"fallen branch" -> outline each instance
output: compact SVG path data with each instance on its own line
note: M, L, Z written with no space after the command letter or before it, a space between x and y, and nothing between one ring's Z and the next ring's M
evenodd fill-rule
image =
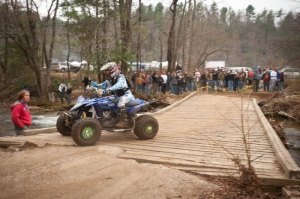
M298 122L300 122L298 119L287 113L283 111L279 111L278 114L279 115L292 119Z

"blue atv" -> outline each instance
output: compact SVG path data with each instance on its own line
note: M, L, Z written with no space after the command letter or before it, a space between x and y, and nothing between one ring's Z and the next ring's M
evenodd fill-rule
M57 121L56 125L58 132L64 136L72 136L72 138L77 145L84 146L89 146L94 145L100 138L102 129L111 132L121 132L133 130L135 135L140 139L145 140L154 138L158 132L159 126L157 120L153 117L149 115L138 115L137 113L144 107L150 104L150 103L140 99L133 100L126 104L127 121L126 128L119 128L115 126L120 122L120 117L119 110L117 106L118 98L113 95L108 96L88 98L82 96L78 97L76 104L71 109L60 116Z

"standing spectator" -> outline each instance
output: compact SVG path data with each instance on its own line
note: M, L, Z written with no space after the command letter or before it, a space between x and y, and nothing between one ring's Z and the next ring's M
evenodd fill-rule
M182 93L183 83L183 77L181 73L178 73L176 77L177 79L177 93L180 94Z
M152 86L153 94L156 94L158 90L158 76L157 71L154 71L153 75L152 73L152 83L153 81Z
M206 72L202 74L200 78L201 85L200 86L202 87L202 91L205 92L209 91L207 89L207 73L209 72L205 71Z
M277 80L277 73L276 68L274 65L273 68L270 73L270 83L269 87L271 88L269 88L271 92L273 92L275 88Z
M162 73L159 73L157 79L156 78L157 84L157 91L159 95L162 91L162 87L163 81L162 76L161 78Z
M66 84L63 82L59 85L58 89L61 102L62 104L63 102L64 97L65 99L65 95L67 88Z
M196 84L197 86L196 80L197 82L195 73L192 75L188 74L187 77L187 81L186 79L187 85L187 87L189 91L195 91L196 89ZM200 81L200 78L199 79Z
M164 73L166 72L162 72L161 76L162 80L162 85L161 90L164 95L166 93L167 85L168 76Z
M262 76L264 88L264 91L269 91L270 78L270 74L268 70L269 69L265 69Z
M132 74L131 80L133 84L133 89L136 90L136 81L137 75L135 71L133 75Z
M149 95L151 93L152 83L153 81L151 75L147 72L146 71L144 83L145 83L145 93Z
M222 69L220 69L218 73L218 77L219 83L218 82L220 90L223 90L224 86L225 82L224 84L225 79L224 70Z
M212 73L213 72L209 71L208 72L206 75L208 87L208 91L211 91L213 88L213 80Z
M171 90L171 94L175 94L173 95L177 94L177 86L178 82L176 77L176 73L174 71L171 76L170 83Z
M244 88L245 78L246 80L246 75L243 70L239 72L238 75L238 90L242 90Z
M85 76L82 81L84 88L84 92L89 84L90 86L91 80L89 77Z
M67 87L65 94L66 102L67 100L68 105L70 105L72 101L72 87L70 82L68 82Z
M201 75L199 71L197 70L199 69L195 69L194 76L197 86L196 84L197 88L199 85Z
M11 107L11 119L15 127L15 136L24 134L23 133L23 130L26 130L32 123L32 121L30 111L28 105L29 100L30 102L30 92L27 90L23 90L18 93L17 101L12 104Z
M144 78L143 80L142 75L143 74L139 73L136 79L136 83L135 81L136 85L136 88L137 92L142 93L143 92L143 88Z
M217 91L219 87L219 77L217 69L214 69L212 76L213 82L213 90Z
M146 78L146 74L144 73L145 72L141 73L141 76L143 80L142 89L142 90L143 95L146 91L146 83L145 82Z
M252 84L253 86L253 90L254 92L258 92L259 88L260 81L262 77L262 72L260 66L256 66L254 70L254 79Z
M186 73L185 72L181 79L181 86L182 86L181 90L184 92L188 91L187 90L187 80L188 74Z
M232 92L234 89L234 79L235 75L233 73L231 69L227 74L228 86L228 91Z
M171 80L171 74L169 71L167 74L168 79L167 80L167 91L170 92L171 88L171 82L170 84Z
M284 79L284 72L282 71L277 72L279 73L278 89L280 91L284 90L283 89Z
M253 70L251 69L249 70L248 71L248 76L247 81L247 85L253 85L254 75L255 75Z
M239 76L237 72L232 73L234 74L233 89L233 91L238 91L238 88Z

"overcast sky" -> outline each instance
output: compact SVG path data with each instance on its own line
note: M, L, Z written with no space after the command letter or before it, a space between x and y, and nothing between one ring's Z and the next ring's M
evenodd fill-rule
M215 1L220 9L223 6L227 7L231 7L235 10L245 10L248 5L250 4L254 6L255 10L259 12L263 10L264 8L269 9L276 11L280 10L282 8L285 12L286 13L289 11L300 12L300 0L203 0L204 4L210 5ZM169 6L172 1L173 0L166 0L162 1L156 0L142 0L143 3L147 5L151 3L155 5L159 2L162 2L165 6ZM138 0L134 0L134 3L137 4ZM182 2L184 1L182 0L178 0Z

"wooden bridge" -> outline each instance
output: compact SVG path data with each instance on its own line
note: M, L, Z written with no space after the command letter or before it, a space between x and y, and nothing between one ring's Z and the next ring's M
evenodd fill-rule
M248 98L232 97L216 95L202 94L197 94L193 93L185 99L153 115L158 119L160 127L159 132L155 139L144 141L139 140L131 133L113 133L103 132L99 145L108 145L122 148L124 152L119 155L119 158L134 159L140 162L146 162L162 164L177 169L202 175L217 176L224 176L237 175L237 167L234 163L233 158L239 158L243 163L247 162L247 150L251 157L252 164L263 183L268 184L300 183L300 169L291 157L262 113L255 100ZM57 133L43 135L27 136L14 139L28 140L53 144L74 145L71 138L61 136ZM1 138L0 141L4 139L11 139L13 138Z

